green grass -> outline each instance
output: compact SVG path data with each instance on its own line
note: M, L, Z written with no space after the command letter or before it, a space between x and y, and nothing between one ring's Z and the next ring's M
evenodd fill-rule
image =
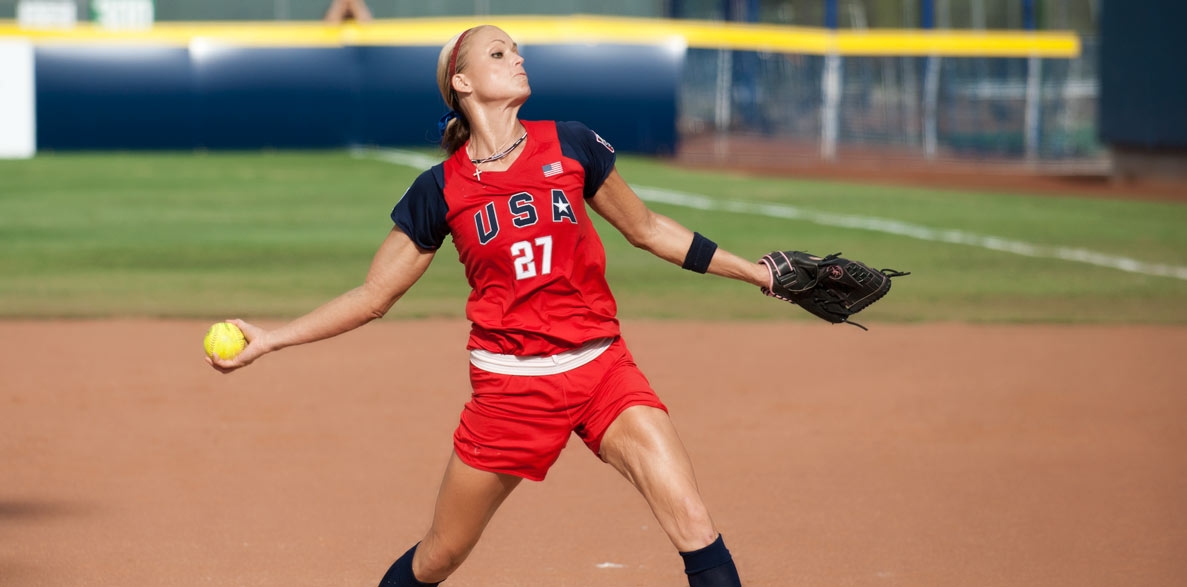
M29 161L0 161L0 317L287 317L302 313L362 281L374 250L390 228L389 211L418 172L413 169L338 152L48 154ZM773 249L791 248L823 253L840 251L876 266L911 270L914 275L896 281L891 295L862 315L866 322L919 321L1102 323L1187 323L1187 281L1125 272L1075 262L1027 257L964 245L922 241L898 235L748 214L701 210L656 203L651 206L745 257L755 258ZM937 229L951 229L1053 247L1073 247L1174 266L1187 266L1187 206L1179 204L947 191L749 177L676 168L657 160L622 156L618 167L630 183L703 195L722 201L771 202L820 212L877 217ZM688 273L633 248L607 224L597 219L609 259L609 276L624 317L773 320L813 318L739 283ZM392 312L392 317L463 316L466 286L453 246L447 243L428 272Z

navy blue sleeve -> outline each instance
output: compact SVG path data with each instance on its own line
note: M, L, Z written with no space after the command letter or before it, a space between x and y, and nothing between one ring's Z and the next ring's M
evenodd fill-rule
M449 232L446 217L448 207L444 195L444 186L443 165L439 164L420 174L396 205L391 213L391 220L422 249L435 250L441 246Z
M580 162L585 170L584 198L588 198L594 196L614 168L616 156L613 147L604 139L580 122L557 122L556 127L563 154Z

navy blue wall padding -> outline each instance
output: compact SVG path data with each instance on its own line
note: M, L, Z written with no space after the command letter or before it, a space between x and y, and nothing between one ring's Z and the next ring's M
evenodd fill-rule
M436 84L436 66L439 47L382 47L372 46L355 48L361 68L359 102L359 143L368 145L437 146L439 139L436 122L447 110Z
M426 147L437 145L436 121L446 110L434 80L438 48L361 46L321 48L200 47L63 45L41 45L36 50L38 149L180 149L333 148L357 145ZM676 106L684 52L662 47L609 45L540 45L522 49L534 94L520 114L523 119L581 120L622 151L672 154L676 146Z
M1187 19L1187 3L1182 0L1104 0L1101 20L1100 95L1100 137L1104 143L1151 148L1187 148L1187 67L1183 64L1187 51L1187 36L1180 30Z
M189 52L186 48L127 46L55 45L36 47L35 52L37 142L39 149L187 149L196 146L198 120Z
M657 46L567 45L528 46L522 50L533 94L521 112L521 118L541 120L573 120L582 122L620 150L635 152L670 154L676 149L676 107L683 63L683 52Z
M352 87L357 68L346 49L284 48L226 48L197 54L193 58L200 127L199 146L216 149L247 149L261 147L278 147L310 148L346 144L351 137Z

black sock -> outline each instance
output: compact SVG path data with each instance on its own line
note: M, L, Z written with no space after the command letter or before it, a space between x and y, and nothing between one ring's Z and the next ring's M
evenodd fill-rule
M419 544L419 542L393 563L381 581L378 587L433 587L441 583L424 583L416 579L412 569L412 563L414 555Z
M688 577L690 587L742 587L735 564L720 534L715 542L699 550L679 553L685 562L685 572Z

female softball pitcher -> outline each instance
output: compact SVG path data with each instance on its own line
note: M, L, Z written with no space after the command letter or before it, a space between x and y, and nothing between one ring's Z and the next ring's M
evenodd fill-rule
M648 209L614 168L615 152L609 143L579 122L521 121L517 114L531 92L517 44L499 27L480 26L462 32L441 49L436 78L450 112L443 120L442 145L450 156L415 179L391 214L395 226L377 251L364 283L284 326L270 331L236 320L250 344L234 360L208 359L214 368L229 373L275 350L336 336L383 316L425 271L448 234L453 240L472 290L466 308L472 327L468 342L472 397L463 410L429 530L421 541L396 560L379 583L384 587L435 585L449 577L466 559L498 507L524 478L541 482L573 432L639 490L682 558L690 587L740 586L736 567L699 493L692 466L664 406L634 362L620 334L616 305L605 278L606 255L587 211L592 208L636 246L689 270L732 278L764 288L771 287L773 268L737 257L677 223Z

